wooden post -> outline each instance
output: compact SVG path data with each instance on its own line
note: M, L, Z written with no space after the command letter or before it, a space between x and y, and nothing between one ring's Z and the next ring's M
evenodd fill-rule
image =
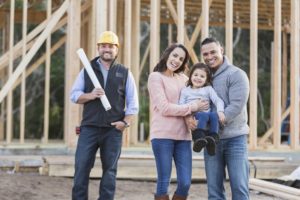
M109 24L108 29L116 33L117 27L116 29L117 21L117 0L110 0L109 3Z
M209 1L205 0L202 0L202 14L203 18L201 19L203 19L201 32L201 41L202 41L207 37L209 36Z
M124 61L124 65L130 69L131 69L132 65L131 67L132 46L132 42L131 38L133 33L132 32L132 0L125 0L125 14L124 19L125 17L125 21L124 28L125 26L124 39ZM131 134L132 128L129 128L129 130L126 130L126 132L124 140L124 145L128 147L130 145L131 137L133 137L129 134Z
M272 41L271 44L271 63L270 61L271 67L271 90L270 107L273 109L270 109L270 121L272 124L274 117L274 109L273 111L274 105L274 98L273 100L274 92L274 80L273 82L274 76L273 77L274 71L274 66L273 68L274 64L274 41ZM273 135L273 131L272 129L272 133Z
M0 114L0 121L1 119L0 124L0 141L3 141L4 139L4 132L5 134L4 127L4 114L3 110L4 111L6 106L5 103L3 103L0 105L2 112Z
M284 111L286 109L286 105L288 93L288 87L287 83L288 79L287 73L288 75L288 46L287 42L288 38L288 35L286 31L287 30L283 31L282 40L282 46L283 44L282 51L283 49L282 56L282 92L282 99L281 106Z
M197 63L198 61L197 55L196 54L194 50L192 45L191 44L187 34L187 32L188 31L184 30L184 36L185 44L187 48L187 49L189 52L191 59L194 62L192 63ZM178 16L176 11L171 0L166 0L167 7L169 8L171 14L173 19L177 26L178 26Z
M184 44L184 37L185 29L184 25L185 27L184 18L185 20L184 13L184 8L185 10L184 3L186 1L182 0L177 0L177 10L178 16L177 33L177 42L183 44Z
M92 58L97 55L97 53L96 44L99 36L97 32L96 31L96 13L97 15L96 8L96 4L97 0L91 0L92 2L91 8L90 9L90 13L89 17L90 19L88 22L88 30L89 30L87 35L88 39L88 43L87 56L90 58Z
M123 1L117 1L117 34L119 37L119 42L121 47L125 46L124 45L124 39L125 38L121 37L125 35L124 28L125 30L124 23L124 9L125 11L124 6L125 2ZM119 48L118 59L121 62L123 62L124 55L124 48L121 48L120 50Z
M97 38L104 30L105 32L108 28L108 24L107 22L108 16L108 5L107 0L96 0L96 32Z
M300 12L299 7L299 1L297 0L291 0L291 62L290 67L291 65L290 73L291 71L290 78L290 85L291 101L290 126L291 147L292 149L296 149L299 145L299 66L300 68L299 56L300 52L299 47L300 44L299 39L300 41L299 34L299 27L300 29L299 20L300 17L299 12Z
M11 90L12 87L23 71L27 66L33 57L51 32L52 31L59 20L66 11L68 7L69 3L69 1L65 1L55 12L52 16L46 27L43 31L38 37L28 52L25 57L16 68L12 75L12 76L5 84L2 88L0 92L0 104L3 100Z
M44 105L44 123L43 132L42 143L46 144L48 143L49 127L49 112L50 92L50 76L51 56L51 34L50 34L47 39L46 42L46 54L45 73L45 89L44 94L45 92ZM47 19L50 19L51 16L52 8L51 0L48 0L47 3Z
M24 70L22 74L21 92L20 111L20 143L23 144L25 139L25 115L26 107L25 109L26 101L26 70ZM28 2L29 1L25 0L23 2L23 12L22 35L23 44L22 49L22 58L24 58L25 57L27 48L26 49L27 42L26 44L27 30L27 10Z
M257 147L257 86L258 88L257 79L257 55L258 31L257 33L258 27L258 4L257 0L253 0L251 1L250 18L251 18L250 23L250 114L250 145L250 149L256 149Z
M132 1L132 27L131 42L132 46L131 57L131 71L135 80L135 83L137 87L137 91L139 91L139 76L140 56L140 12L141 0L136 0ZM138 120L138 116L134 116L133 122L129 130L131 136L130 137L130 144L137 144L138 140L138 124L139 124Z
M26 36L27 49L27 51L30 43L31 43L30 41L34 39L46 26L47 25L47 21L45 20L44 22L40 24L34 29ZM22 49L23 41L23 40L19 41L13 48L14 55L13 59L14 59L18 58L16 57L22 54L21 49ZM1 69L9 63L9 53L4 53L0 58L0 69Z
M152 0L151 3L151 7L150 26L150 30L156 30L150 32L150 72L154 71L153 70L153 69L159 60L160 50L160 0Z
M11 78L13 71L13 56L14 36L14 22L15 4L15 0L11 0L10 5L10 30L9 35L10 33L9 40L9 63L8 74L8 78ZM7 106L6 111L7 109L6 118L6 140L7 144L10 144L11 143L13 132L12 134L13 128L12 130L13 122L13 113L12 115L13 104L12 99L13 101L13 92L10 90L7 95Z
M232 46L233 40L233 0L226 0L226 49L225 53L228 58L231 61L229 62L233 62L233 44ZM251 17L250 23L252 22L252 18ZM251 0L251 6L253 2ZM252 11L249 12L252 14ZM257 13L257 8L256 11ZM250 29L251 31L251 28Z
M168 24L168 45L172 45L170 44L173 43L173 29L172 24Z
M274 101L274 108L273 106L274 116L273 121L272 123L274 128L273 129L273 143L276 149L277 148L281 145L281 90L281 78L281 26L281 0L276 0L274 3L274 11L275 15L274 24L274 66L273 64L274 71L273 75L274 93L272 97Z
M67 37L66 48L65 85L65 97L64 132L64 136L65 142L68 147L75 147L77 142L77 138L75 135L75 127L79 125L80 114L79 111L79 105L70 102L69 95L73 84L80 70L80 62L76 52L80 47L80 32L81 14L80 9L81 5L81 1L75 0L69 0L70 3L68 9L68 16Z

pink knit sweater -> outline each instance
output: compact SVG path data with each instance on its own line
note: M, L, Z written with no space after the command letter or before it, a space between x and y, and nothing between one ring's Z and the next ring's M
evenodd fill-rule
M151 123L150 128L150 139L159 138L171 139L178 140L191 140L191 135L186 125L184 120L184 116L191 114L191 107L188 105L179 105L178 103L181 89L184 87L186 82L188 78L183 74L176 74L172 77L166 76L159 72L154 72L149 75L148 82L148 88L150 96Z

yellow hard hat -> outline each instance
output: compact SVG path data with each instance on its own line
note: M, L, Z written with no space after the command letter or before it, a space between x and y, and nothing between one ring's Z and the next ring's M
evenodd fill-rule
M118 37L114 32L110 31L105 31L103 32L102 32L97 43L98 44L102 44L104 43L117 45L118 48L119 46L119 42Z

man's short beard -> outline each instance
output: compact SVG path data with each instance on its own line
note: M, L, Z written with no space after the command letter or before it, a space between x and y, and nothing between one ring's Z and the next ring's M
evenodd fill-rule
M110 62L114 60L116 58L110 58L108 59L101 55L100 57L101 59L102 60L106 62Z

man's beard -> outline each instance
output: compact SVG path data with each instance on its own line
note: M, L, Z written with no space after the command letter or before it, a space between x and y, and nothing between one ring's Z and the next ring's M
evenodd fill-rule
M110 62L114 60L115 59L111 56L109 57L107 57L102 54L103 55L100 55L101 60L102 60L106 62Z

